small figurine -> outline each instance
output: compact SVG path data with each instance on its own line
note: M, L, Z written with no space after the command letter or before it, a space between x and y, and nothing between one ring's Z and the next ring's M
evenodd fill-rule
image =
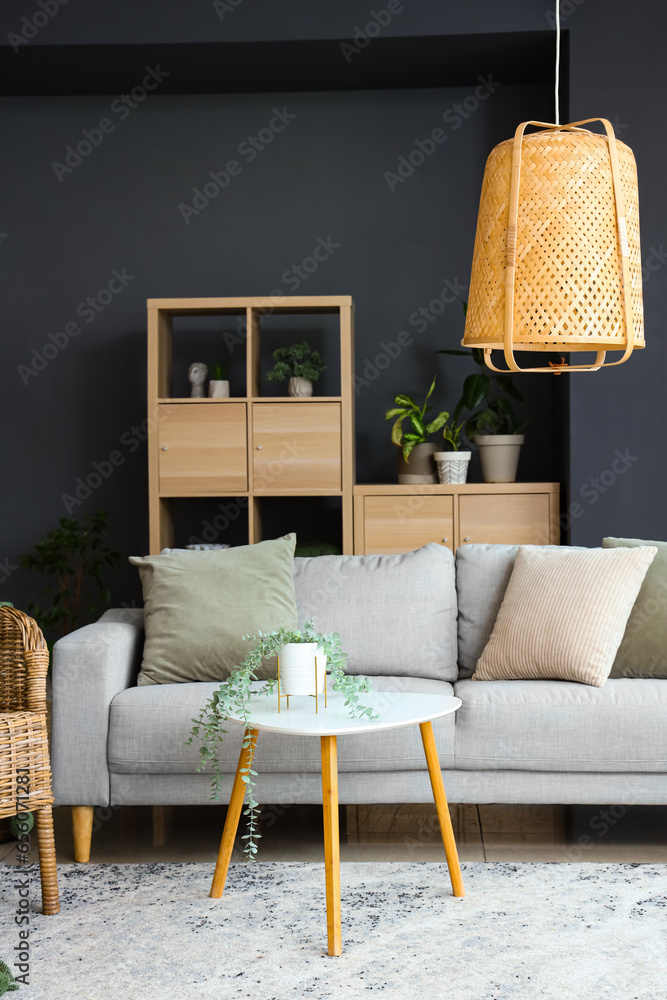
M207 365L201 362L195 362L190 365L188 373L188 378L192 386L190 396L192 398L205 398L206 395L204 386L208 373Z

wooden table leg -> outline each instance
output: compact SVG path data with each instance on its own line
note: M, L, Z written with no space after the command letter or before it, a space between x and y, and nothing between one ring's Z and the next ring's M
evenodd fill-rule
M435 803L454 896L463 897L465 894L454 835L446 796L431 721L419 724Z
M339 956L342 951L340 874L340 859L338 799L337 740L335 735L321 736L324 837L327 919L328 955Z
M209 896L213 898L221 898L227 875L246 791L246 785L241 778L243 769L251 767L257 742L258 730L248 729L245 733L233 785L213 879Z

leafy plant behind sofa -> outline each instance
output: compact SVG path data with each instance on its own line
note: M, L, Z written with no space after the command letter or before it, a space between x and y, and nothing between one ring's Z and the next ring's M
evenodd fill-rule
M120 555L105 544L108 515L106 511L98 511L79 520L65 517L60 519L59 527L48 532L44 539L36 544L33 551L21 557L21 565L42 575L44 583L40 596L28 608L51 644L60 637L95 619L98 613L97 600L107 605L110 600L110 593L104 582L104 570L117 566Z

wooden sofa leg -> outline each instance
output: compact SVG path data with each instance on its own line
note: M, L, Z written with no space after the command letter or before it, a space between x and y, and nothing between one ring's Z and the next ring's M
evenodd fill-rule
M169 806L163 806L153 805L152 810L153 836L153 847L162 847L166 845L169 833L173 812L173 807Z
M74 855L75 861L82 863L87 863L90 858L94 806L72 806L72 821L74 845Z

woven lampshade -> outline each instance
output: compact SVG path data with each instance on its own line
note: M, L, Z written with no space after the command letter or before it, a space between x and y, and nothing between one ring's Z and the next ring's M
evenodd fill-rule
M642 288L636 163L631 149L616 139L611 124L603 118L559 126L533 122L521 123L513 138L494 147L486 163L481 193L463 345L485 349L486 365L497 370L491 359L491 350L503 350L510 371L592 370L626 361L634 348L644 348ZM521 370L514 357L514 350L566 353L596 351L592 364L570 365L563 363ZM607 135L597 134L580 127L591 121L602 121ZM624 351L620 360L605 362L606 351ZM542 131L524 135L526 125L538 125Z

